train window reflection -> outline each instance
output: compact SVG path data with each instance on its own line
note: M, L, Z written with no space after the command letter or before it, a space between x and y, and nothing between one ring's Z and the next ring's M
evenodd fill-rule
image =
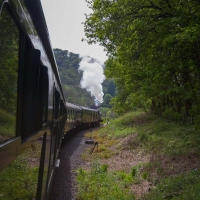
M0 14L0 144L16 135L16 119L17 105L18 71L18 67L19 59L18 61L19 49L19 39L20 35L19 30L9 12L5 6Z
M38 176L39 171L40 157L42 149L42 142L41 140L37 140L34 144L9 165L4 169L0 171L0 200L30 200L36 199L36 192Z

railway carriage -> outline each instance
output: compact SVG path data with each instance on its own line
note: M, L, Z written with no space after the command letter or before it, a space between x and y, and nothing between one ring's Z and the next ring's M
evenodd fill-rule
M70 103L66 102L67 110L67 119L65 125L65 131L64 131L65 133L80 128L82 121L82 111L81 107Z
M47 28L40 1L38 0L33 1L27 0L0 0L0 69L1 73L0 82L0 104L1 118L12 120L10 127L6 120L1 119L0 138L0 170L5 167L39 138L43 138L41 152L41 158L40 160L37 193L37 199L47 199L48 197L51 180L53 176L54 169L62 135L64 125L67 118L66 106L54 56L49 39Z
M6 167L22 153L26 151L32 144L39 140L41 141L41 147L38 176L36 198L38 200L42 199L46 200L49 198L50 190L59 150L62 139L64 133L68 132L74 128L81 127L82 123L92 125L99 123L99 115L97 111L67 103L65 101L56 63L49 38L48 31L43 12L40 0L0 0L0 172Z
M93 109L81 106L82 110L82 125L86 127L90 127L92 126L99 125L99 124L101 120L100 118L99 120L99 115L100 115L98 110Z

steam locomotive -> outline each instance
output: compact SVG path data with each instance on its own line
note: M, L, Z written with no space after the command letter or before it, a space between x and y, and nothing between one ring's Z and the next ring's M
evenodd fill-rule
M0 0L0 171L5 168L22 153L28 149L37 139L42 138L42 142L37 189L36 200L48 199L50 188L60 146L63 136L76 129L99 125L101 120L98 110L78 106L65 102L60 79L54 55L52 50L47 27L40 0Z

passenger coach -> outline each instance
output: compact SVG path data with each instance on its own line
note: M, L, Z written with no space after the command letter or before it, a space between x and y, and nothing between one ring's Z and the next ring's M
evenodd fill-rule
M0 0L0 169L1 173L13 161L22 153L27 151L31 145L37 143L41 144L38 176L36 194L35 198L38 200L43 199L48 200L53 176L57 162L57 158L63 134L78 127L82 127L82 124L90 126L100 122L97 121L98 111L66 103L63 93L56 63L49 38L49 35L42 8L40 0ZM0 188L0 194L6 199L13 199L2 192L2 188ZM15 174L11 177L15 179ZM12 190L13 195L16 190Z

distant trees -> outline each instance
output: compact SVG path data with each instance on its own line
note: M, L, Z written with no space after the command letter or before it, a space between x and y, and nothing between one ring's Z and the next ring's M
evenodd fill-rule
M107 93L111 95L113 98L115 95L115 91L116 87L113 81L111 80L109 83Z
M115 110L119 113L124 112L136 106L142 107L146 109L150 107L153 112L160 115L172 112L187 116L200 112L200 15L200 2L195 0L191 1L185 0L150 0L115 0L111 1L105 0L87 0L89 7L93 10L92 14L87 15L85 23L85 28L86 40L90 43L99 42L107 51L109 58L106 63L106 67L105 71L107 78L113 78L117 88L117 94L112 100Z
M76 54L72 53L67 50L63 50L56 48L58 49L54 49L54 52L57 63L60 76L62 84L63 84L63 90L66 100L66 101L79 105L85 106L89 106L89 107L94 104L94 100L91 96L90 93L80 87L80 83L83 73L82 75L83 72L78 70L81 59L78 54ZM114 80L105 80L103 84L104 100L103 104L104 106L108 106L110 107L109 103L111 98L116 95L115 94L115 87L116 87L113 81Z
M105 96L104 94L104 99L103 104L108 105L109 105L110 101L112 97L110 94L106 94Z
M81 59L78 54L75 54L68 51L69 50L54 49L54 52L57 63L62 85L63 85L63 91L66 101L67 101L74 104L84 106L89 106L89 107L94 104L94 101L90 94L84 89L83 90L80 86L80 81L82 77L82 72L78 70Z
M113 106L110 104L111 100L115 95L116 91L116 87L114 81L111 79L106 79L103 83L103 85L102 83L104 95L103 99L103 103L100 105L104 107L109 107L109 108Z
M54 52L58 67L62 83L68 85L73 85L78 84L82 76L82 72L78 73L79 64L81 60L81 59L78 54L71 53L66 50L56 49L54 49Z

